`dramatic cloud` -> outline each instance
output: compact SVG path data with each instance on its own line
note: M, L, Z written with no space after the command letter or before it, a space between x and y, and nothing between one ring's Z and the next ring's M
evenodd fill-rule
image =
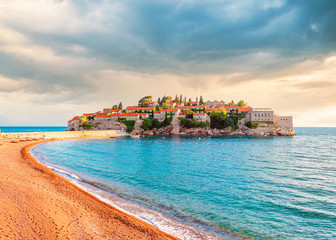
M336 106L335 90L336 28L336 2L332 0L309 0L305 1L273 0L206 0L138 1L132 0L114 1L102 0L92 1L20 0L0 1L0 104L0 125L17 124L27 124L26 119L22 120L10 109L19 109L31 119L40 109L46 112L28 124L56 124L63 125L72 114L96 110L122 100L126 104L132 104L144 94L156 95L181 93L193 97L201 94L210 99L238 100L243 98L253 106L272 106L277 112L296 115L299 125L306 125L303 117L308 110L314 112L318 109ZM332 120L328 124L317 116L313 124L332 125ZM328 115L336 116L335 111Z

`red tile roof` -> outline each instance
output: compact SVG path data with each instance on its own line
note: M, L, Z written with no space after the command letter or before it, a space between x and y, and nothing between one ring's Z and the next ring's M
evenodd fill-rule
M72 117L74 118L68 121L69 122L80 119L82 117L75 116L77 117Z
M179 115L185 115L185 113L181 112L180 111Z
M197 105L193 107L197 108L205 108L207 106L203 105Z
M154 111L154 114L161 114L161 112L159 111Z
M238 112L250 112L252 108L248 107L244 108L238 108Z
M137 113L113 113L112 116L115 117L120 117L135 116L135 117L138 116L140 115Z
M193 106L182 106L178 107L178 109L192 109L195 107Z
M95 118L107 118L111 116L109 115L99 115L95 116Z
M164 109L161 111L170 112L176 112L180 109L175 108L177 109Z
M95 116L106 116L110 113L99 113Z
M112 109L111 111L112 113L117 112L119 112L123 110L121 109Z
M110 111L112 109L110 108L104 108L103 111Z
M144 116L148 115L148 113L138 113L139 116Z
M154 110L154 107L127 107L128 110Z
M87 116L94 116L96 114L94 113L86 113L84 114L82 115L85 116L83 115Z
M205 113L195 113L192 115L208 115Z

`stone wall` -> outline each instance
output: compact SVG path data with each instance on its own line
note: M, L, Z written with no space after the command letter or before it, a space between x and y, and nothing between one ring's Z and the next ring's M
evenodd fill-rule
M275 134L274 125L275 124L271 124L259 123L258 128L254 129L251 130L257 135L271 135Z
M293 120L292 116L275 116L275 126L276 128L293 129Z

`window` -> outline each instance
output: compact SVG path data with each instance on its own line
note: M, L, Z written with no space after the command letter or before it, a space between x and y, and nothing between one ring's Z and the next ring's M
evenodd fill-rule
M263 117L263 114L261 114L261 117Z

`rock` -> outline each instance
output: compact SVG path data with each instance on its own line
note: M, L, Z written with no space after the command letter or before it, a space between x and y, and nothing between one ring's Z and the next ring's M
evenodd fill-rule
M294 129L280 128L279 128L275 130L275 133L280 136L294 136L296 135L294 131Z

